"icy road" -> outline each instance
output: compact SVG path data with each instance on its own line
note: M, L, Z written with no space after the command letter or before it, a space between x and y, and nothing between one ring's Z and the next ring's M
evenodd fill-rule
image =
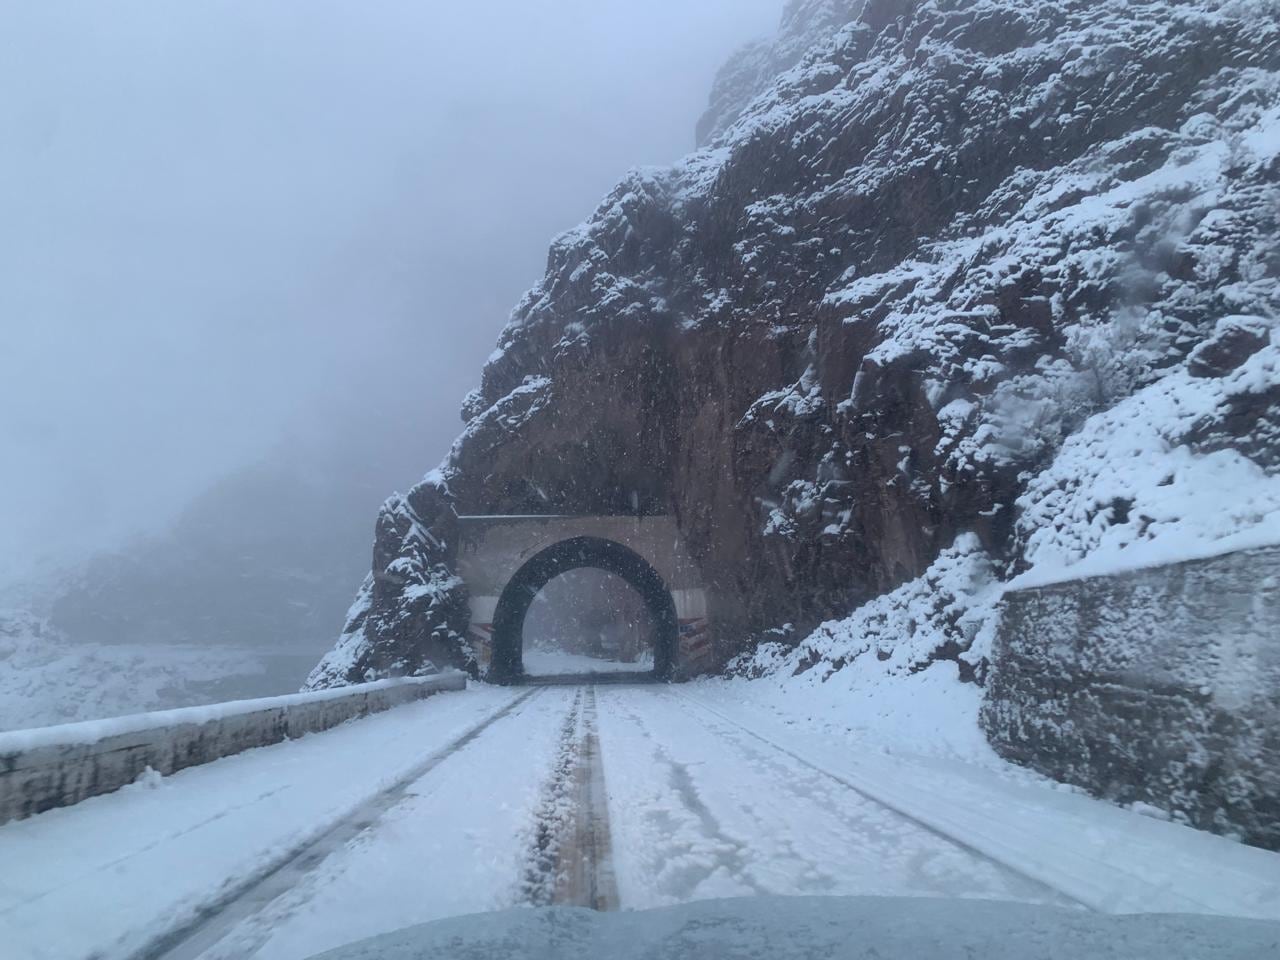
M603 909L635 909L708 898L761 894L863 894L1016 900L1106 911L1222 913L1280 919L1280 856L1089 800L1024 776L946 761L857 749L734 699L717 683L682 686L564 686L522 689L483 688L440 696L297 741L252 751L0 828L0 943L11 960L93 958L250 958L293 960L364 937L434 919L525 904L578 904Z

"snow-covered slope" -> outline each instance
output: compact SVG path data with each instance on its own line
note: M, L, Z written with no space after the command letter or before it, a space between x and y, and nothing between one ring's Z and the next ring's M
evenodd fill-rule
M804 638L790 636L789 624L781 639L767 641L729 664L730 673L753 682L743 687L741 678L732 682L732 698L825 724L882 747L995 760L977 723L982 691L972 680L982 679L1003 586L975 535L962 535L953 546L943 551L924 575L863 605L847 618L826 622Z
M408 663L423 645L462 635L448 605L420 617L395 578L380 577L394 563L434 577L445 555L421 530L444 542L442 501L472 512L672 512L708 576L718 649L727 658L785 630L784 646L888 593L922 591L945 550L985 558L991 577L1059 576L1090 563L1144 562L1280 536L1275 509L1280 455L1280 388L1276 382L1276 321L1280 314L1280 5L1274 0L975 0L792 0L775 42L747 50L725 70L701 132L706 145L673 168L633 171L586 222L553 242L546 277L518 306L463 413L468 424L439 474L384 509L374 570L353 636L370 662ZM787 654L786 666L846 665L868 647L860 624L875 606ZM980 676L982 666L961 657L972 639L951 629L885 641L890 663L947 658ZM1206 494L1226 483L1239 495L1230 509L1204 508ZM781 666L779 648L766 646L752 669ZM447 643L432 656L468 660ZM355 672L322 670L324 683Z
M0 730L22 729L200 704L278 691L279 677L271 677L276 665L248 650L150 644L74 644L45 621L26 612L0 610Z

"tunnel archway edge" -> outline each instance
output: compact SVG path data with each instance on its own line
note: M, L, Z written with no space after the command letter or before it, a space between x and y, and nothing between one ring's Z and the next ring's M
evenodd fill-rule
M522 633L525 618L535 597L546 584L562 574L576 569L595 568L617 575L635 589L649 610L655 626L653 679L665 681L671 679L679 646L679 622L672 592L662 577L643 556L621 543L600 537L580 536L560 541L540 551L523 564L510 578L501 592L493 617L492 658L487 679L493 682L512 683L524 678L522 658Z

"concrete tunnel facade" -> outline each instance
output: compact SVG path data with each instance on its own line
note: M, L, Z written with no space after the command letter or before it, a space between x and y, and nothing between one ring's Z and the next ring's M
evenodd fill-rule
M516 682L523 677L521 630L532 600L546 583L570 569L599 568L623 578L636 590L651 613L656 628L654 679L685 678L709 667L713 658L707 619L707 598L700 569L685 547L673 516L464 515L458 517L455 569L470 593L470 639L485 677L498 682Z

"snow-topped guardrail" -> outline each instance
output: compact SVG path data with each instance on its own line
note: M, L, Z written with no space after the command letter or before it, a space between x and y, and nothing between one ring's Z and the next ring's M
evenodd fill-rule
M150 769L162 775L245 751L313 733L443 691L466 689L466 676L458 671L429 677L394 679L342 688L279 697L237 701L100 720L0 733L0 823L25 817L119 789Z

